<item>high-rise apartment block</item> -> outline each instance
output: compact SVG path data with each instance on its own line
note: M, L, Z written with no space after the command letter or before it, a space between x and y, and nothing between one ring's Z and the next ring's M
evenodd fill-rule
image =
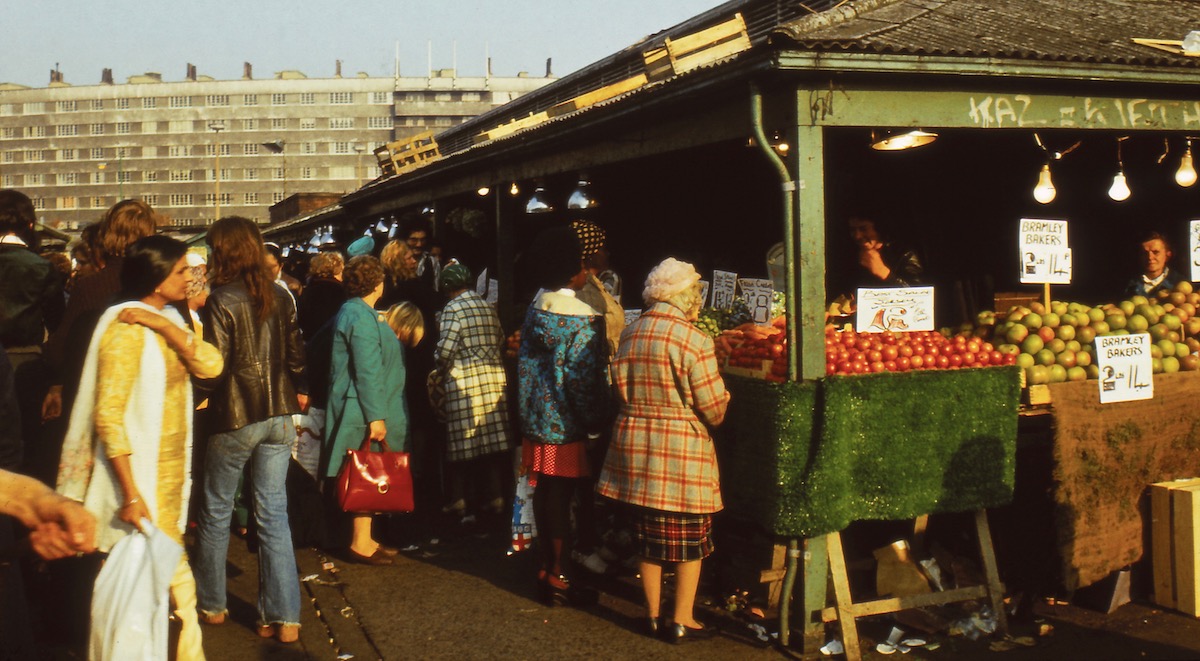
M300 192L349 192L380 174L373 150L382 145L427 131L439 132L550 82L552 77L457 77L454 70L431 70L428 76L308 78L297 71L282 72L269 79L253 79L248 63L242 80L218 81L201 75L189 64L185 81L166 82L156 73L133 76L124 84L113 84L111 70L104 70L100 85L70 86L56 70L45 89L0 82L0 187L20 189L32 198L45 225L71 231L93 221L120 198L141 197L169 218L176 228L200 230L220 215L240 215L266 223L271 205Z

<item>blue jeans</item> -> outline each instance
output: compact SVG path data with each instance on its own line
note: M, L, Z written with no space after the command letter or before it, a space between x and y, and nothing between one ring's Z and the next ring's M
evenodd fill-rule
M250 424L238 430L215 434L209 438L205 464L204 501L200 510L197 533L198 541L194 569L197 586L197 607L202 613L215 614L226 612L226 563L235 491L247 461L253 457L251 483L258 526L259 597L258 608L261 623L300 624L300 597L298 577L288 517L285 484L295 431L291 415L286 415Z

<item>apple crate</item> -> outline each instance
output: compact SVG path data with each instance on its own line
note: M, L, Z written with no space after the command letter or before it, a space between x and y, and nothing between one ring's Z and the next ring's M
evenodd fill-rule
M755 361L761 365L752 367L738 366L734 366L730 365L727 357L725 363L722 368L722 373L752 378L764 379L771 374L773 360L767 359L762 359Z
M1200 560L1197 554L1200 549L1200 478L1189 478L1150 484L1153 597L1155 604L1195 616L1200 616Z

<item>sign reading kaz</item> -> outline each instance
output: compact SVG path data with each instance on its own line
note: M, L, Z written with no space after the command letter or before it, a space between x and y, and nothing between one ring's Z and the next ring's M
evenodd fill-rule
M1190 280L1195 281L1200 280L1200 220L1192 220L1190 223L1190 229L1189 233L1190 239Z
M858 332L875 332L894 331L894 332L935 330L934 321L934 286L924 287L864 289L857 289L858 308L855 327Z
M739 279L738 284L753 320L759 324L765 324L771 321L770 315L773 292L773 281L769 279Z
M1153 398L1153 376L1150 335L1146 333L1095 337L1096 361L1099 371L1100 403L1110 403L1149 399Z
M712 295L712 307L715 309L729 309L733 304L737 279L737 273L718 270L714 270L711 289Z
M1020 220L1019 243L1020 283L1069 284L1071 280L1072 260L1068 240L1067 221L1024 218Z

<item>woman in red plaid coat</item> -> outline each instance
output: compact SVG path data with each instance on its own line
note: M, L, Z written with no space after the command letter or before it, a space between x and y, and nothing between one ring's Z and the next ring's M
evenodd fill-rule
M648 607L647 632L662 635L675 642L711 633L694 618L693 609L702 560L712 552L712 514L722 509L717 461L709 428L721 424L730 398L718 370L713 341L692 325L702 304L699 277L692 265L668 257L649 274L643 296L649 308L625 332L611 369L618 407L613 439L597 488L600 494L629 505L639 551L641 580ZM673 622L667 627L659 618L663 564L676 564L676 596Z

